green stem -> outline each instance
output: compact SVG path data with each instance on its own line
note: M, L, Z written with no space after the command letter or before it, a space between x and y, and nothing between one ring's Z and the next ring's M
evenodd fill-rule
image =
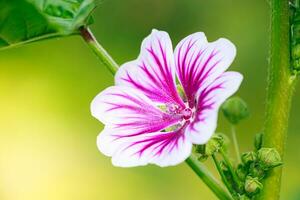
M233 199L223 188L218 182L211 174L204 165L204 164L197 160L196 156L195 156L192 154L186 161L186 162L193 170L198 176L214 193L219 199L224 200L233 200Z
M212 154L212 157L216 167L220 175L223 182L230 193L235 195L236 197L236 193L233 189L231 185L228 181L222 169L221 168L219 161L217 159L215 154Z
M83 38L88 45L100 60L109 70L112 74L115 74L119 67L118 65L113 59L107 52L98 42L89 28L85 27L81 27L80 29L80 33Z
M231 162L226 154L223 150L222 148L220 151L220 153L222 156L228 168L228 169L232 176L233 180L240 190L241 184L241 183L234 170Z
M237 162L240 163L241 163L241 158L240 154L239 147L236 134L235 126L233 125L232 124L231 129L232 137L235 151L237 159Z
M266 116L264 130L264 146L275 148L283 158L286 139L287 135L288 121L292 97L296 79L291 73L290 68L290 43L289 36L290 32L289 15L289 0L270 0L271 12L271 35L270 58L268 77L266 112ZM280 197L281 180L282 168L280 167L275 169L265 181L263 191L258 199L269 200L278 200Z

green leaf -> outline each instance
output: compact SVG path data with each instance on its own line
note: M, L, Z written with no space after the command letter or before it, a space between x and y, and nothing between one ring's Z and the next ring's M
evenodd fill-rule
M78 34L78 28L91 23L91 19L90 14L96 6L95 0L0 0L0 48L10 47L48 38Z

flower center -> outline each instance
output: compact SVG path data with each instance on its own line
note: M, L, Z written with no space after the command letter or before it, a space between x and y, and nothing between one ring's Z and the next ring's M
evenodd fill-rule
M190 108L185 108L185 109L181 111L181 115L182 114L184 119L187 120L191 118L193 113L192 109Z

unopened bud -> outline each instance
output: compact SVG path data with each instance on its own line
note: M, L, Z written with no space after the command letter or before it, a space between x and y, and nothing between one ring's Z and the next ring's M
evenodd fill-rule
M204 161L210 156L217 152L222 148L224 143L224 139L222 135L218 134L214 134L210 140L204 145L196 145L195 152L199 154L198 159L200 161Z
M207 145L196 145L195 152L199 154L198 159L198 160L202 162L207 160L208 157L205 152L206 146Z
M245 152L247 153L243 153L241 157L242 161L245 165L255 162L257 158L257 156L255 152Z
M266 173L265 175L265 171L260 167L262 166L253 163L250 167L250 170L249 170L252 177L258 177L260 180L265 177Z
M261 148L258 152L258 159L260 164L264 170L267 170L278 166L282 164L281 157L277 150L273 148Z
M249 115L249 111L247 105L241 98L237 97L233 97L229 99L222 105L222 110L224 115L230 123L234 124L238 124L240 120L242 120L248 117Z
M223 137L221 135L217 134L216 134L214 135L213 135L211 139L210 139L206 145L205 153L209 156L217 152L222 148L224 141Z
M256 150L259 150L262 146L263 134L261 133L257 133L255 136L254 146Z
M216 133L216 134L221 136L223 139L222 151L223 149L225 153L226 152L228 151L229 143L230 145L230 140L228 136L226 134L222 133Z
M239 164L236 170L236 173L238 177L242 180L245 180L246 176L247 176L248 172L247 168L243 165L241 164Z
M245 190L248 194L253 195L257 194L263 187L262 183L261 183L257 177L254 178L250 176L247 176L245 183Z
M238 197L238 200L250 200L250 198L249 197L245 195L242 195Z
M298 45L293 46L292 51L292 57L293 59L297 59L300 58L300 44L296 44Z

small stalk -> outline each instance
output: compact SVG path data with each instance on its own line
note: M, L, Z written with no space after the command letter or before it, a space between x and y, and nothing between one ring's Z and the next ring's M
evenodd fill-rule
M225 191L221 185L212 175L207 169L204 164L197 160L196 156L195 156L192 154L186 161L186 162L198 176L211 190L219 199L224 200L233 200L233 198Z
M91 30L87 27L81 27L79 30L81 35L85 41L92 50L100 60L108 69L112 74L115 74L119 67L118 65L113 59L107 52L99 43L96 39Z
M224 173L221 168L219 161L217 159L215 154L212 154L212 157L216 167L220 175L223 182L227 188L229 192L235 196L236 196L236 193L229 182L228 181Z
M234 170L232 164L229 159L225 152L224 152L222 148L220 151L220 153L224 160L233 179L233 180L239 189L241 187L241 183Z
M239 147L236 134L235 125L231 125L231 131L233 142L236 155L237 161L239 163L241 163L241 158L240 154Z

